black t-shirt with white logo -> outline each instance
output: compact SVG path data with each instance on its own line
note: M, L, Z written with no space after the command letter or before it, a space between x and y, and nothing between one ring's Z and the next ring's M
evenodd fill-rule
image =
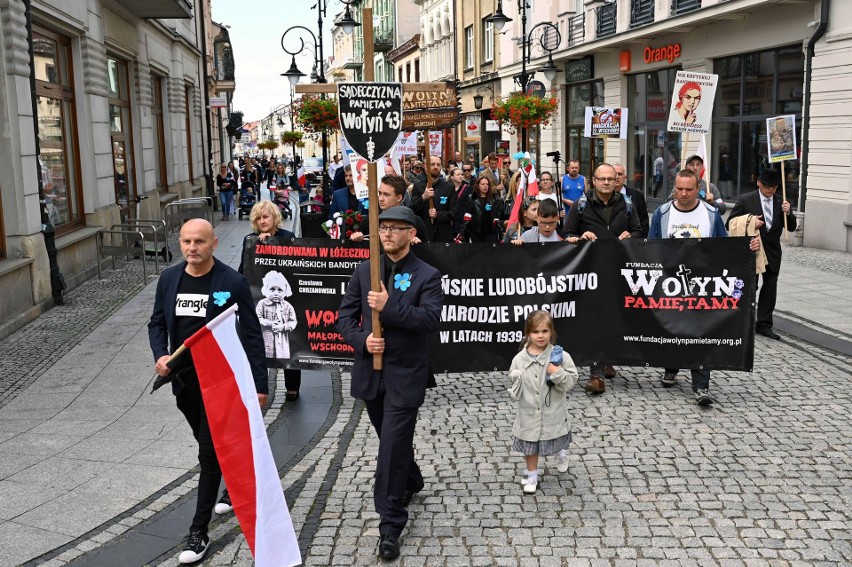
M207 303L212 289L212 270L205 275L195 278L184 271L179 286L175 305L176 321L176 329L174 344L179 345L196 332L205 324L207 313Z

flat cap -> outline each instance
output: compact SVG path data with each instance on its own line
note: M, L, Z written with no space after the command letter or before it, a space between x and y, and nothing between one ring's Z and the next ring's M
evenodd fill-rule
M406 223L413 227L417 226L417 220L418 218L412 210L405 206L394 206L380 213L379 218L380 221L397 221Z

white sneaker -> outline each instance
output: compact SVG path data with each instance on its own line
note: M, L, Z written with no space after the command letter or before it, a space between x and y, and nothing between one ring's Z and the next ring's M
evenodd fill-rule
M563 473L567 472L569 465L569 458L567 453L563 454L561 453L557 455L557 467L558 472Z
M228 491L225 489L222 496L215 506L213 511L218 515L228 514L233 511L233 508Z
M178 559L179 563L184 564L194 563L201 560L205 555L210 542L209 537L198 532L191 532L188 538L185 550L179 555Z
M526 478L522 481L523 487L523 492L526 494L534 494L537 489L537 478Z

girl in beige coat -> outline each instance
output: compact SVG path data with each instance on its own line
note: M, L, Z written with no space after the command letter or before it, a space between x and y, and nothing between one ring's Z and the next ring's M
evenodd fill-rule
M568 465L567 449L571 441L571 429L567 414L566 392L577 383L578 373L570 356L559 347L555 347L556 334L551 316L547 311L533 311L526 320L521 351L514 357L509 372L511 383L509 390L510 397L518 403L517 413L513 427L514 440L512 449L525 454L526 468L526 477L522 482L524 494L536 493L538 481L538 455L557 455L557 469L561 472L567 471Z

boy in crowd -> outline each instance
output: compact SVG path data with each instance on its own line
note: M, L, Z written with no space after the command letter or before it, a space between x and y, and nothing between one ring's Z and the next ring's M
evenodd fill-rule
M560 219L558 209L556 202L550 199L543 199L539 204L537 215L537 226L530 229L523 233L519 239L511 240L514 245L521 245L525 242L558 242L563 239L558 235L556 230Z

